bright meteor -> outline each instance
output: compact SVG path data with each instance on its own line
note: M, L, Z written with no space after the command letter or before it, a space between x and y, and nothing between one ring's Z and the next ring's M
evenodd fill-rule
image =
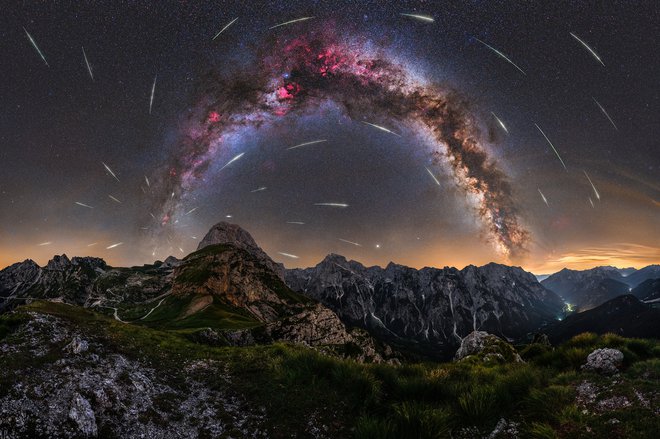
M238 20L238 17L237 17L231 21L220 30L212 39L212 41L214 40L227 29L236 21Z
M325 206L332 207L345 208L349 206L348 204L342 203L314 203L314 205L319 206Z
M543 201L546 205L546 206L550 207L549 206L548 202L546 198L540 189L539 187L538 190L538 191L541 196Z
M371 123L364 121L361 122L363 123L388 133L401 137L400 135L392 131L387 128Z
M543 131L536 123L535 125L544 137L553 150L560 161L565 170L567 170L567 168L564 162L560 156L557 150L554 146L550 140Z
M49 66L49 65L45 58L45 57L37 45L36 42L27 30L24 27L24 30L26 33L29 40L44 62L47 66L48 68Z
M509 132L507 128L500 118L493 112L490 113L494 116L494 117L503 130L508 134L509 134Z
M105 168L110 174L113 177L119 182L120 180L118 178L109 166L103 162L101 162L102 164Z
M149 114L151 114L155 91L156 82L157 80L157 76L155 76L151 91L150 101L149 110Z
M592 98L600 110L605 116L616 130L618 131L618 128L608 113L602 105L593 97Z
M435 21L434 20L433 17L418 14L400 13L401 16L403 16L415 19L422 21L431 23Z
M245 153L241 153L239 154L233 158L228 162L221 168L220 167L220 171L222 170L234 162L240 159Z
M293 254L281 252L276 252L279 254L283 256L288 257L293 259L297 259L300 257L298 256Z
M123 242L120 242L113 244L105 248L108 249L112 249L117 247L123 244Z
M586 171L583 171L590 184L591 185L597 199L600 200L600 195L591 179L590 178Z
M285 149L289 150L299 148L305 146L326 142L327 142L327 139L320 139L322 140L318 140L306 142L287 148Z
M303 17L301 18L292 20L282 23L275 25L269 28L269 30L272 29L279 27L284 26L298 22L305 21L313 18L315 17Z
M92 80L93 81L94 79L91 67L88 61L85 51L84 47L82 47L82 51L84 58L85 64L86 62L87 69Z
M75 202L75 204L80 206L83 207L91 209L93 209L93 207L89 205L79 202Z
M431 177L432 177L436 184L440 186L441 185L440 183L433 173L426 167L425 168L426 170Z
M338 240L343 242L346 243L356 246L361 247L361 244L360 244L356 242L351 241L340 238L338 238Z
M524 75L526 75L526 73L517 65L509 58L503 53L481 40L475 37L474 37L476 41L480 42L482 44L488 48L496 54L505 60L513 66Z
M570 35L576 40L585 48L589 51L594 58L604 67L605 65L602 61L598 54L585 42L576 35L570 31Z

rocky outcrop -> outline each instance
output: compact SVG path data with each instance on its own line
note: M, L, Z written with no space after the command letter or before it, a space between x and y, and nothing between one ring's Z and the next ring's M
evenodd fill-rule
M434 357L452 356L464 336L475 330L482 330L507 338L519 338L556 319L564 305L559 297L539 284L533 275L519 268L493 264L481 267L469 266L462 270L427 268L419 270L391 263L386 268L367 267L338 255L329 255L313 268L286 270L286 282L293 289L318 300L335 311L345 323L366 329L373 335L386 341Z
M264 259L269 257L259 254L253 254L243 248L239 248L229 244L211 244L189 255L174 269L172 291L173 296L211 296L233 307L245 310L260 322L271 322L287 314L289 308L294 312L294 308L307 301L304 297L290 292L279 276L272 269L274 263Z
M586 363L582 368L586 370L590 370L606 374L613 374L618 372L621 367L624 357L623 353L616 349L605 348L601 349L596 349L588 355Z
M79 393L75 393L68 416L72 420L76 423L81 434L86 437L96 437L98 433L95 416L89 401L83 397Z
M454 358L456 361L467 360L489 363L523 362L522 359L511 345L500 338L483 331L474 331L463 339L459 348L456 353Z
M69 321L44 314L30 313L29 319L18 328L11 342L0 340L0 355L12 365L12 369L0 371L3 386L0 396L0 432L12 438L41 438L70 439L88 437L163 438L236 437L236 431L241 431L240 437L268 437L263 431L263 413L234 391L231 380L223 366L197 360L180 358L177 371L158 371L142 360L143 356L138 352L131 356L116 351L117 346L100 339L85 339L78 328ZM207 376L220 377L211 387L205 380ZM84 339L88 348L83 350L68 348L81 345ZM172 373L178 373L179 380L172 380ZM28 363L23 360L27 357L32 358Z

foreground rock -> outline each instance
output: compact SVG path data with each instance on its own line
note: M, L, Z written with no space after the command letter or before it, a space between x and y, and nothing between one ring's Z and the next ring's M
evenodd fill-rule
M11 438L100 438L115 437L130 438L267 437L263 429L263 411L247 403L243 397L232 390L232 380L221 366L181 359L181 379L173 380L170 372L164 374L141 360L113 351L112 345L85 334L84 341L78 328L66 320L43 314L30 313L30 319L9 338L0 341L0 356L12 365L12 369L0 371L0 436ZM212 389L203 381L209 376L221 377ZM19 361L27 356L32 359L28 362ZM85 349L76 348L84 345Z
M613 374L618 372L621 367L624 357L623 353L616 349L605 348L603 349L597 349L588 355L586 364L583 367L584 370L590 370L606 374Z
M483 331L474 331L462 340L461 346L456 353L455 358L456 361L467 360L489 363L523 362L522 359L511 345L498 337Z

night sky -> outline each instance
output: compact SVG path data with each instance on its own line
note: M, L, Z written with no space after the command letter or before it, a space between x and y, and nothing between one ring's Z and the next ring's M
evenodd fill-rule
M314 265L332 251L369 265L395 262L415 267L480 265L492 261L518 265L538 273L608 264L639 267L660 261L660 55L660 6L655 2L549 2L535 6L524 2L288 1L216 1L204 2L8 2L0 19L0 267L29 258L44 264L53 254L100 256L113 265L143 264L193 251L210 226L223 219L244 226L271 257L289 267Z

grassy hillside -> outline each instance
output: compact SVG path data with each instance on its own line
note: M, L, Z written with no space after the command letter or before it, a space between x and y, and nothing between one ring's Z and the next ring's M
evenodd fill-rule
M158 401L163 410L177 411L177 393L190 391L186 384L186 375L192 375L210 389L226 387L228 382L232 391L246 399L251 407L264 409L263 427L272 438L297 437L411 438L480 437L490 434L498 425L502 431L517 431L519 437L540 438L629 438L654 438L660 430L658 383L660 379L660 343L655 341L583 334L554 349L540 344L521 347L519 351L527 363L485 365L474 362L409 364L398 366L382 364L367 365L328 357L306 348L280 344L239 348L212 347L195 343L180 332L122 323L104 315L60 303L35 302L10 315L0 316L0 342L12 345L21 325L40 314L53 315L113 352L153 369L177 392ZM50 342L47 354L35 359L28 352L12 351L0 356L0 398L18 380L30 380L24 375L15 374L28 362L33 369L54 367L67 340ZM625 354L624 371L616 379L579 370L587 355L596 347L615 347ZM144 422L162 422L158 411L143 414ZM191 370L189 366L201 362L209 366L202 371ZM171 317L154 313L154 323ZM218 308L218 315L207 315L209 321L223 315ZM237 430L225 437L242 437ZM237 326L250 323L235 321ZM502 432L498 437L511 437Z

